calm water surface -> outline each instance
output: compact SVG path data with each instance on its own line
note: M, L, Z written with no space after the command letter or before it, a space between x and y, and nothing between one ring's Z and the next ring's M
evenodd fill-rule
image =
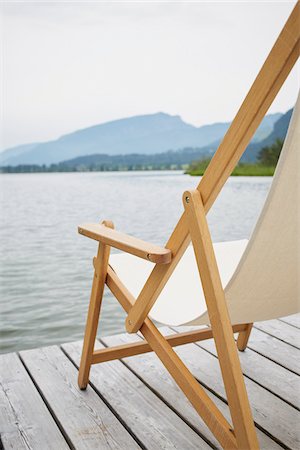
M113 220L116 228L157 244L164 245L183 210L181 197L184 190L195 187L199 179L177 172L116 172L111 173L29 174L6 174L0 176L1 195L0 206L0 241L1 249L0 264L1 352L13 351L80 339L83 335L91 282L93 274L92 259L97 249L96 242L77 235L77 225L84 222L98 222L104 219ZM229 180L209 215L209 221L214 242L249 237L261 209L271 183L271 178L237 177ZM106 291L98 334L106 335L124 331L125 316L116 300Z

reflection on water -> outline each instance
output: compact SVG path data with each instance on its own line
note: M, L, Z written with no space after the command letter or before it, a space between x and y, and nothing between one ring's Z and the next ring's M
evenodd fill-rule
M157 244L164 245L183 210L181 196L184 191L195 187L199 179L177 172L117 172L113 173L12 174L1 175L0 228L1 254L0 258L1 332L1 351L5 352L82 339L92 277L92 259L97 249L96 242L77 235L77 225L84 222L96 222L106 219L113 220L116 228ZM228 240L249 237L270 186L272 178L238 177L229 180L209 215L209 221L214 241ZM124 331L124 314L115 299L106 291L102 310L99 333L105 335Z

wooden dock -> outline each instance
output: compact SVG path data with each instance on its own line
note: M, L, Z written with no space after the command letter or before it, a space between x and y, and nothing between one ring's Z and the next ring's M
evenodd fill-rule
M75 342L61 345L0 355L0 430L1 436L0 449L34 449L38 450L91 449L124 449L128 450L143 449L177 449L181 450L221 448L155 356L151 353L93 366L91 372L91 383L86 391L80 391L76 384L82 342ZM240 355L261 449L300 449L300 314L286 318L257 324L252 332L248 348ZM189 344L175 348L198 380L207 390L224 414L229 418L225 395L213 341L204 341L197 344ZM99 348L142 339L136 335L123 334L102 338L97 344ZM165 334L175 332L167 328L162 328Z

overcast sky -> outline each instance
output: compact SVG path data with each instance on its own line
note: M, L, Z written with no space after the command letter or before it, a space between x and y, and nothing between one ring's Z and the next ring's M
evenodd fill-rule
M3 55L1 91L2 126L1 149L20 144L50 140L77 129L124 117L161 111L180 116L186 121L198 126L204 124L232 119L296 1L272 2L98 2L10 2L1 3ZM290 76L270 111L285 111L294 104L299 86L299 65Z

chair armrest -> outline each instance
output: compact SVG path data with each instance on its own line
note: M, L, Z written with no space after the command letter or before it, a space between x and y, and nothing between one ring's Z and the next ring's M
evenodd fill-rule
M162 247L156 246L134 237L120 232L101 224L84 224L78 227L78 232L83 235L95 240L101 242L110 246L158 264L166 264L170 263L172 256L171 250Z

